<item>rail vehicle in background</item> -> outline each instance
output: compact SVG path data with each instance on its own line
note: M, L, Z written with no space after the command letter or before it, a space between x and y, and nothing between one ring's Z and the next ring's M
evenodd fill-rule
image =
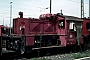
M7 41L6 37L10 35L10 34L9 30L10 32L10 27L4 26L5 25L0 25L0 56L2 53L2 49L5 48L6 48L6 39ZM12 27L11 30L12 32Z
M68 17L64 15L59 13L55 14L41 14L38 19L34 18L23 18L23 12L19 12L20 17L16 18L13 19L13 21L12 34L4 35L0 34L1 38L1 42L4 40L6 40L6 49L9 50L19 51L22 53L20 54L31 52L32 50L36 50L48 48L52 48L57 47L57 48L64 47L74 47L78 46L89 45L90 39L90 20L88 19L83 19L75 17L74 16L74 20L71 16L68 16ZM0 33L2 33L1 29L0 28ZM1 44L2 47L2 43Z

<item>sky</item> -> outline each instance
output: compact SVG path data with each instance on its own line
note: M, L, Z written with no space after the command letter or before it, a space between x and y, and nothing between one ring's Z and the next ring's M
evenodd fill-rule
M25 18L31 17L34 18L39 18L40 13L41 14L45 14L50 12L50 7L49 9L50 5L50 0L0 0L0 21L1 19L0 24L4 24L6 26L10 26L10 2L12 2L12 20L11 21L13 25L13 18L15 18L19 17L18 12L21 12L19 11L23 12ZM67 15L79 17L81 16L81 12L79 11L81 11L80 4L81 6L80 1L82 0L52 0L52 12L53 14L60 13L61 8L64 15ZM88 15L89 10L88 5L89 7L88 1L90 0L84 0L84 9L85 17L88 17L89 13ZM44 9L47 8L48 7L48 9Z

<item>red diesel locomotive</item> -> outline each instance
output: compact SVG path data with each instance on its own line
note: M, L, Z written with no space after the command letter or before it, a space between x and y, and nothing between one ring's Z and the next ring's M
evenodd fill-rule
M74 47L78 45L90 45L86 42L89 41L90 41L89 39L90 33L89 35L90 31L90 26L89 28L90 23L89 19L81 19L79 18L69 19L70 17L70 15L68 19L66 16L65 16L59 13L57 14L45 14L39 15L41 16L37 19L33 18L23 18L23 12L19 12L20 17L16 18L13 19L13 25L12 29L13 27L12 31L13 29L11 36L10 34L8 35L4 35L3 37L2 33L0 36L2 37L1 40L2 42L2 40L6 40L6 49L9 50L20 51L21 53L22 54L26 52L27 54L27 52L31 52L32 50L39 49L51 48L56 47L58 48L59 46L59 48L62 47L74 46Z

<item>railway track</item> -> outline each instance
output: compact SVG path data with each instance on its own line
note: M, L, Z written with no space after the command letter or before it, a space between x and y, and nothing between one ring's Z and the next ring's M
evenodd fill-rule
M18 57L20 56L18 55L17 52L9 50L6 50L6 48L2 48L2 55L0 56L0 60L12 60Z
M17 53L13 51L6 51L8 50L2 52L2 56L0 58L2 60L12 60L16 58L17 57L19 56L15 54Z
M41 49L37 50L39 49L34 50L30 53L21 55L18 55L18 53L13 51L3 51L3 53L0 59L5 60L19 60L17 59L21 60L20 59L26 60L25 59L37 58L37 57L50 56L55 55L68 53L73 52L72 49L68 48L63 48L65 47L60 48L62 47L58 48L56 47L54 48L49 48L51 49L47 48L45 49ZM7 53L6 54L6 52L7 52Z

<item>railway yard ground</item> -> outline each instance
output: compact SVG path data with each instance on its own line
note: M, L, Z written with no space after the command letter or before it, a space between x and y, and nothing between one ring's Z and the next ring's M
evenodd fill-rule
M90 60L90 50L87 50L83 52L72 53L60 54L50 56L46 56L37 58L32 58L29 60ZM30 59L25 59L28 60Z
M58 51L53 54L50 54L54 52L50 52L50 51L47 53L45 51L43 51L39 53L39 57L38 57L38 54L37 51L34 51L33 53L30 54L27 54L27 55L23 55L23 57L20 57L20 56L17 57L17 56L14 55L13 57L8 57L8 55L6 55L3 57L4 59L2 59L2 60L90 60L90 49L84 51L72 52L71 51L65 52L65 51L63 52L63 51L58 52ZM46 53L46 55L42 55ZM4 49L5 50L5 49ZM61 52L61 53L60 53ZM16 53L15 53L16 54ZM12 55L13 55L13 54ZM19 58L18 58L19 57ZM0 60L1 60L1 59Z
M15 60L90 60L90 50L85 50L87 51L74 53L69 53L61 54L51 55L39 57L30 58L26 58L14 59Z

